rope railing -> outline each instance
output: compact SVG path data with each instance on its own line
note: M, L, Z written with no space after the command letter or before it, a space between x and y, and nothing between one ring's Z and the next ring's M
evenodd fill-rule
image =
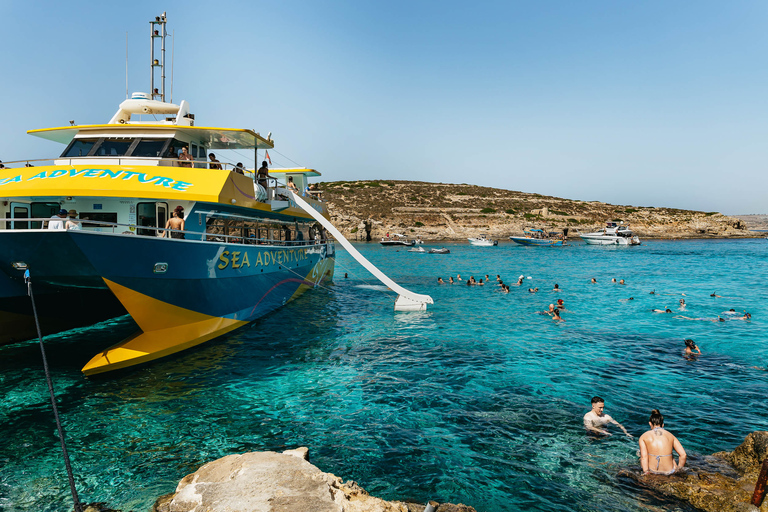
M184 240L218 242L224 242L230 244L249 245L300 246L316 245L324 243L328 240L322 236L307 240L290 240L270 239L262 237L244 237L240 235L227 235L216 233L160 228L153 226L143 226L85 219L76 219L84 227L112 229L111 234L130 236L148 236L158 238L167 238L174 239L170 233L183 234L184 238L175 238L175 240ZM3 223L6 230L14 230L21 229L28 231L68 231L64 230L50 230L46 227L40 228L18 228L14 224L27 224L31 222L38 222L42 223L59 220L65 223L67 219L56 218L10 218L0 219L0 223ZM140 234L136 231L152 231L154 235ZM116 228L129 228L121 232L117 232ZM8 223L12 223L10 229L8 229ZM134 227L134 231L129 230Z

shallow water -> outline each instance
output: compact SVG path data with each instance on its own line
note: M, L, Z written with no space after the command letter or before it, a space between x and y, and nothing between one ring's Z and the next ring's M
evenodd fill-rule
M766 320L758 305L767 303L768 291L762 282L768 273L768 242L762 239L733 241L651 241L639 247L618 248L577 245L561 248L502 245L491 249L451 243L449 255L418 254L376 244L357 245L361 252L404 287L432 295L436 303L425 313L392 312L394 298L343 250L337 250L336 284L309 294L230 336L166 361L98 379L84 379L78 370L93 353L133 332L132 322L125 318L45 339L81 500L104 501L123 510L147 510L156 497L173 491L181 478L206 462L231 453L309 446L311 461L321 469L355 481L380 498L464 502L480 511L583 510L639 511L655 505L668 510L689 510L667 502L615 476L620 469L638 469L635 443L613 428L614 435L600 440L586 436L580 421L594 394L606 399L606 411L636 436L644 432L650 410L658 407L692 458L737 446L750 431L768 429L768 416L764 410L768 373L752 367L768 365ZM0 510L71 511L71 502L36 342L0 347ZM532 277L506 295L495 286L436 285L436 277L500 275L511 284L521 274ZM753 320L718 322L680 318L714 318L731 308L751 311ZM565 301L564 323L536 313L559 298ZM704 355L692 362L681 357L684 337L697 341ZM675 314L654 314L650 309L670 307ZM612 277L626 280L626 286L610 283ZM684 292L686 311L677 309ZM555 282L563 291L551 292Z

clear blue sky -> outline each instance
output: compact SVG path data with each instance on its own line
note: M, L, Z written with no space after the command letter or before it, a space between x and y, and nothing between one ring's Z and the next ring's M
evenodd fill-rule
M397 179L476 184L570 198L646 206L664 206L734 213L768 213L768 115L768 3L761 1L513 1L487 2L342 1L112 2L25 2L0 0L0 17L3 21L0 91L3 99L0 160L56 156L62 147L24 134L27 129L66 125L71 118L82 124L107 122L125 96L125 38L128 31L129 91L149 91L149 20L167 10L170 31L175 30L174 100L187 99L200 125L242 127L273 134L277 151L302 165L319 169L324 180ZM291 165L290 161L273 152L275 164Z

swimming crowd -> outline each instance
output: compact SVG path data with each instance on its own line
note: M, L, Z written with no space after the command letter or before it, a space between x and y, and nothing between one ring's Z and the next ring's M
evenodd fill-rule
M639 437L639 455L643 474L671 475L684 467L687 457L686 453L679 440L671 433L664 429L664 417L658 409L654 409L649 416L649 429ZM604 413L605 402L603 398L596 396L591 399L591 410L584 415L583 424L588 433L603 435L610 435L605 427L611 424L618 426L629 438L633 437L623 426L609 415ZM735 309L731 309L714 318L696 317L677 315L673 318L704 321L723 322L730 320L741 320L748 321L752 318L749 312L738 313ZM554 321L563 322L560 311L565 311L564 299L557 299L556 303L550 304L547 310L537 312L543 315L549 315ZM703 353L693 339L685 339L682 353L685 358L694 360ZM466 286L483 286L490 283L490 276L487 274L477 281L473 275L466 282ZM496 275L496 285L501 293L510 293L510 286L504 283L500 275ZM437 277L438 284L456 284L463 281L459 273L455 280L451 275L447 283L441 277ZM652 313L673 313L669 307L662 309L651 309ZM687 306L684 298L679 298L679 311L685 311ZM522 274L512 286L522 286L525 280ZM614 277L611 282L620 285L626 285L624 278L618 281ZM552 292L560 292L561 288L555 283ZM528 293L537 293L539 288L528 288ZM716 298L723 298L713 292L709 297ZM634 300L634 296L627 299L619 299L624 302ZM678 454L678 462L674 460L673 451ZM591 278L590 283L597 284L596 278ZM655 289L649 293L657 296Z

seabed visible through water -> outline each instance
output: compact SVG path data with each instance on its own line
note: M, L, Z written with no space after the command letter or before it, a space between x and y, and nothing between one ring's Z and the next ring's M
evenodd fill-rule
M86 379L78 371L93 353L132 332L133 324L127 317L45 339L81 500L102 501L122 510L147 510L158 496L172 492L180 479L206 462L232 453L308 446L312 462L322 470L356 481L372 494L387 499L437 500L472 505L479 511L556 510L640 511L657 504L667 510L687 510L616 477L621 469L638 469L637 444L615 429L612 436L600 439L586 436L581 422L594 394L606 399L606 411L637 437L646 429L650 410L658 407L692 459L737 446L750 431L768 429L765 401L768 389L768 366L765 306L768 302L768 240L650 241L639 247L523 247L504 243L488 248L449 243L449 255L418 254L370 243L356 247L399 284L416 292L431 294L437 303L424 313L393 312L394 294L383 293L379 283L338 246L335 285L315 291L237 332L179 356L104 378ZM69 511L71 502L36 341L0 347L0 510ZM493 278L487 286L437 285L436 278L458 275ZM681 318L715 318L731 308L752 312L752 321L714 322ZM564 323L539 314L559 297L565 301ZM697 361L682 358L683 338L693 338L704 353ZM512 285L520 274L532 277L505 295L494 285L496 273ZM650 309L668 307L674 314L653 314ZM681 296L688 303L684 312L677 308ZM625 280L626 286L610 283L612 277Z

